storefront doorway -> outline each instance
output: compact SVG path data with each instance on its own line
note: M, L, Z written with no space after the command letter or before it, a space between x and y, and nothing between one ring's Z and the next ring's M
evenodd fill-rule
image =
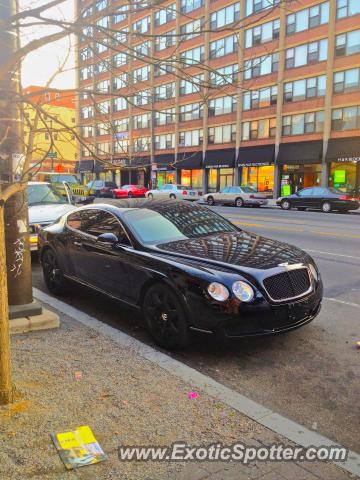
M208 169L208 181L207 192L216 192L223 188L227 186L233 186L234 182L234 168L216 168L212 169Z
M307 187L317 186L321 185L322 164L315 164L295 165L289 164L291 165L283 165L281 175L281 196L289 195L295 193L300 190Z

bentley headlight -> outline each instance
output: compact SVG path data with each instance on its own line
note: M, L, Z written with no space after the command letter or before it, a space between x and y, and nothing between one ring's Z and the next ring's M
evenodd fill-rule
M251 302L251 301L254 297L255 293L253 289L248 283L241 281L236 281L232 286L233 293L234 293L237 298L243 302Z
M309 264L308 266L311 273L315 281L318 281L319 277L319 274L316 268L313 264Z
M229 292L227 288L223 285L222 284L217 282L212 282L207 288L209 295L213 298L218 301L223 301L227 300L229 296Z

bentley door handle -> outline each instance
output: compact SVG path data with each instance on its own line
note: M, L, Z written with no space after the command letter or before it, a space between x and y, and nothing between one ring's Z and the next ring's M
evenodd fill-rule
M82 242L75 241L72 243L76 246L82 246Z

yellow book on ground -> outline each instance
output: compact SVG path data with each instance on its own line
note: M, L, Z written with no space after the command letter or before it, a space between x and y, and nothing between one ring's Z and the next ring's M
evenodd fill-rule
M58 433L56 434L52 433L51 437L59 454L67 469L74 469L82 466L94 464L106 460L107 457L101 448L89 426L85 425L80 427L73 431Z

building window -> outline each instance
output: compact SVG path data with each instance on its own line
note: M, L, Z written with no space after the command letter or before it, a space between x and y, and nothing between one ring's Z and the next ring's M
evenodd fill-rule
M360 106L352 106L350 107L346 107L332 110L332 130L337 131L341 131L359 129L360 127Z
M287 49L286 52L285 69L290 69L296 67L302 66L319 62L323 61L327 59L327 50L328 42L326 38L322 40L297 46L297 47Z
M129 86L128 74L126 72L115 77L113 77L113 88L114 90L118 90Z
M223 97L220 97L209 101L208 110L208 116L214 116L228 114L236 111L236 105L237 105L235 96L227 96Z
M133 80L134 84L138 83L139 82L146 81L150 79L150 65L146 65L146 66L135 69L133 73Z
M96 135L99 136L108 135L110 132L111 134L111 127L109 124L103 123L98 123L96 126Z
M107 8L108 6L108 0L99 0L99 1L95 3L95 10L98 12L103 10Z
M164 109L166 110L156 111L155 114L155 125L158 126L171 124L175 122L175 108Z
M151 43L150 41L146 41L133 47L133 49L136 55L136 59L141 59L145 56L149 56L150 55Z
M150 147L150 143L151 141L150 137L139 137L134 140L134 151L138 153L139 152L149 151Z
M138 106L146 105L150 103L151 103L152 97L152 95L151 90L147 89L147 90L140 91L136 94L134 96L134 104Z
M328 23L329 19L329 1L307 8L286 16L286 32L288 35L294 33L304 31L317 26Z
M93 77L94 73L94 66L92 65L88 65L90 66L85 67L80 70L80 80L85 80L90 79Z
M119 23L127 19L128 12L129 8L128 5L124 5L120 7L111 15L112 19L112 24L114 25Z
M110 90L110 80L103 80L105 81L98 82L96 85L96 91L100 93L108 93Z
M351 55L360 52L360 29L352 31L342 34L336 36L335 47L335 56L337 57L347 55Z
M181 63L182 68L186 68L193 65L197 65L201 64L204 60L204 46L200 46L180 53L180 57Z
M197 9L203 6L204 4L204 0L181 0L180 6L181 12L182 13L188 13Z
M101 115L110 113L111 109L110 106L110 100L106 100L108 101L105 101L97 103L96 108L97 113Z
M284 116L282 120L282 136L296 135L300 135L310 133L318 133L323 132L324 118L324 111L319 111L317 112L311 112L303 114Z
M242 123L242 141L261 139L262 138L274 138L276 133L276 118L268 118L266 119L255 120L251 121Z
M210 29L212 30L220 28L233 23L240 19L240 3L236 3L226 7L219 10L210 14Z
M110 23L110 20L108 16L104 16L96 21L96 26L99 27L97 30L101 31L108 28Z
M198 129L196 130L184 131L180 131L179 134L179 146L181 147L194 146L198 146L202 145L203 141L203 131L202 129Z
M86 47L80 51L80 57L81 61L85 61L93 57L93 52L92 48L88 47Z
M166 8L155 11L154 20L154 22L155 26L159 26L172 21L176 19L176 5L175 3L166 7Z
M326 75L321 76L308 78L291 82L284 83L284 102L288 102L299 101L311 98L325 96L326 90Z
M333 88L333 93L344 93L360 89L360 67L334 73Z
M277 103L277 86L275 85L270 87L266 87L259 90L246 91L243 95L243 111L260 108L268 107Z
M94 65L94 72L96 75L102 73L111 71L111 65L108 59L103 59L103 60L99 62Z
M199 18L193 21L180 26L181 40L184 41L189 40L195 37L200 35L202 32L202 28L204 21L204 17Z
M279 4L280 0L246 0L246 16L253 14L265 9L272 8Z
M198 103L194 103L192 104L184 105L180 106L180 121L182 122L191 120L195 120L199 119L203 117L203 104Z
M93 106L89 106L87 107L83 107L81 110L81 118L83 119L92 118L94 115L94 108Z
M103 155L110 154L111 150L110 146L110 142L100 142L102 143L97 143L96 148L98 156L99 155Z
M156 135L155 138L155 149L158 150L171 149L175 147L175 134L171 133L170 134Z
M113 121L113 132L117 133L126 132L128 131L129 127L129 118L124 118L122 119L117 119Z
M208 127L208 143L213 144L232 143L236 141L236 124L232 124L228 125L223 125L215 127Z
M113 66L116 68L127 64L128 60L128 55L125 53L121 52L113 56L112 59Z
M238 63L233 65L229 65L210 72L210 86L218 86L232 84L237 82L238 74Z
M114 141L113 148L114 154L127 154L129 149L129 140L127 139L120 139L116 138Z
M166 32L160 36L155 37L155 41L154 43L155 47L155 51L160 51L170 47L174 46L176 42L176 30L172 30L167 32Z
M150 124L151 117L150 113L146 113L144 114L135 116L134 118L133 116L133 124L135 129L149 128Z
M337 18L339 19L355 15L360 13L360 4L359 0L337 0Z
M134 33L142 34L147 33L150 29L150 16L147 16L138 21L133 24L133 29Z
M279 18L275 20L271 21L247 30L245 32L245 49L253 46L271 41L274 39L279 37L280 22Z
M278 71L278 66L279 56L278 52L273 54L255 58L244 61L244 78L245 80L273 73Z
M124 47L127 46L127 40L129 36L129 28L127 27L120 30L112 33L112 42L115 47L122 46Z
M171 59L167 62L160 62L155 64L154 67L154 76L157 77L171 73L175 72L175 68L174 64L176 61L175 59Z
M232 36L222 38L210 43L210 59L217 58L236 52L238 50L237 35L230 35Z
M113 112L117 112L128 108L128 104L126 99L122 97L118 97L114 99L113 100Z
M169 99L175 97L176 87L176 82L172 82L170 83L165 84L155 87L155 101L160 101Z
M191 80L180 79L180 83L179 92L180 96L186 95L188 94L199 93L202 89L204 80L204 76L203 74L191 77Z
M81 131L82 135L84 138L91 137L93 136L93 126L91 125L86 125L81 127Z

